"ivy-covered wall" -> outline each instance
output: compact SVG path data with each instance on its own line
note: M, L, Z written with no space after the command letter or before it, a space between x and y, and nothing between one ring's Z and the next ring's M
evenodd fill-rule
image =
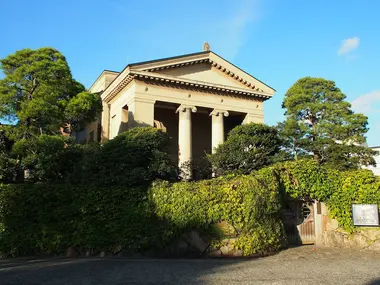
M240 251L240 255L251 255L277 251L286 243L280 214L281 208L281 199L277 177L272 169L264 169L249 176L232 176L197 182L181 183L156 182L150 187L116 187L74 186L67 184L54 185L50 184L0 185L0 252L5 255L19 256L40 253L63 253L67 247L73 247L83 252L90 251L106 251L116 253L123 250L142 251L162 248L186 234L194 230L201 234L208 246L207 250L221 248L226 237L230 240L229 247ZM233 230L227 234L217 225L223 223Z
M341 228L350 233L357 231L351 221L351 203L380 203L380 181L370 171L362 170L347 172L340 172L319 166L312 160L300 161L283 163L264 168L249 175L236 176L232 175L203 181L173 183L157 181L150 186L136 186L128 185L112 186L76 184L58 184L40 183L20 185L0 185L0 254L8 256L15 256L39 253L60 253L70 246L80 251L105 251L116 253L125 250L142 252L154 249L163 248L187 234L195 231L201 235L207 245L202 251L217 250L223 251L227 240L229 248L247 256L277 251L286 244L281 216L282 206L289 197L294 199L307 198L316 199L327 204L331 217L337 220Z
M295 161L283 163L276 166L281 176L281 182L284 187L287 194L293 199L308 198L315 199L326 204L329 210L330 217L336 219L340 227L348 232L353 232L358 229L353 226L351 204L378 204L380 207L380 179L374 175L372 171L368 170L340 171L320 166L312 160L304 160L302 161Z
M212 231L214 225L223 221L229 225L232 229L228 235L224 232L217 233L214 227L214 233L210 236L214 239L212 249L222 248L224 238L233 239L233 243L228 245L248 256L259 253L265 253L277 251L286 244L281 215L282 203L279 180L274 169L266 168L248 175L219 177L215 179L196 182L186 182L171 184L165 182L155 183L151 191L151 199L154 205L155 212L158 217L167 221L171 224L176 226L182 233L192 229L203 229L203 231Z

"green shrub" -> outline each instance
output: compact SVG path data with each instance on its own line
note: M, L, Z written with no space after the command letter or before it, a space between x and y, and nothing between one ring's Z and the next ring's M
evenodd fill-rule
M328 167L320 166L313 160L305 160L293 161L275 165L281 178L281 184L288 196L294 199L315 199L326 203L330 212L330 216L338 221L339 225L344 229L350 232L355 230L352 218L352 204L361 203L378 204L380 207L380 182L370 170L337 171Z
M169 156L168 151L170 140L166 133L151 127L140 127L131 129L108 141L99 149L98 154L95 149L76 167L69 180L73 183L78 184L90 184L100 186L106 186L110 185L117 186L145 185L156 179L175 179L178 173Z
M0 235L0 253L14 256L32 254L40 252L46 252L50 253L62 251L66 246L70 245L78 225L79 209L78 198L80 192L73 188L67 187L67 185L29 184L23 185L0 185L0 224L2 224L3 231Z
M17 175L17 161L11 154L11 150L13 142L6 136L5 131L0 122L0 182L7 183L12 183L15 179Z
M321 201L327 201L332 194L339 188L339 182L340 172L320 166L317 162L311 159L302 159L304 160L291 161L280 163L275 166L280 176L282 186L289 197L296 199L315 199Z
M185 182L170 184L166 182L155 183L151 191L151 198L155 206L155 212L158 217L167 221L181 232L185 232L194 229L203 229L218 222L225 221L233 227L237 239L235 245L237 249L243 250L245 256L266 251L275 251L280 248L284 240L283 226L280 217L281 201L278 189L279 185L272 169L264 169L247 176L238 176L220 177L215 179L196 182Z
M64 181L73 168L80 160L82 156L81 146L75 143L73 139L69 137L60 136L40 135L42 136L28 139L22 139L16 142L13 147L13 153L19 157L22 157L21 166L24 170L28 170L28 180L36 182L37 181Z
M340 185L327 201L327 203L331 216L336 219L341 227L350 232L354 231L354 227L352 217L352 204L378 204L380 207L380 182L370 170L359 170L355 171L343 172L340 178Z
M209 158L217 175L223 175L233 173L248 174L253 171L259 169L272 163L276 155L279 151L281 142L277 133L276 128L268 126L264 124L251 123L249 124L240 125L231 130L225 142L217 147L214 154L210 155Z
M84 250L107 251L116 252L123 249L139 250L159 248L190 230L196 229L203 233L209 233L212 244L218 244L224 236L215 232L216 223L225 222L231 226L235 248L243 251L244 255L248 255L279 250L285 243L284 231L281 219L285 193L293 199L316 199L327 203L332 217L337 219L340 225L347 230L354 231L351 216L351 203L380 203L380 180L367 170L340 172L319 166L312 159L278 164L255 171L248 175L233 175L195 182L185 182L171 183L167 181L155 181L151 187L146 185L122 186L102 186L94 184L62 184L42 183L18 185L8 185L0 184L0 254L17 256L39 253L58 253L64 251L70 245ZM94 145L84 148L88 159L86 164L89 168L100 152L99 146ZM122 180L118 183L132 183L137 176L129 176L128 180ZM152 180L157 172L147 172Z
M69 245L83 250L108 251L116 252L123 249L131 249L136 250L163 246L171 236L170 227L165 227L154 215L151 210L146 188L138 187L99 187L71 186L67 184L42 184L10 185L0 185L0 253L5 255L16 256L40 253L62 253Z

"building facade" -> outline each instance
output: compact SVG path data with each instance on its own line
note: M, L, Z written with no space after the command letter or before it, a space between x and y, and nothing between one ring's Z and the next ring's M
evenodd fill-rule
M250 122L264 123L264 113L263 102L274 95L275 90L211 51L207 50L202 52L132 64L128 65L122 72L104 70L91 87L89 92L101 94L103 109L100 120L88 127L85 135L87 140L99 139L103 142L113 138L120 133L137 126L153 126L164 130L172 138L172 145L171 154L174 161L180 166L187 162L211 152L219 144L223 142L228 132L237 125Z

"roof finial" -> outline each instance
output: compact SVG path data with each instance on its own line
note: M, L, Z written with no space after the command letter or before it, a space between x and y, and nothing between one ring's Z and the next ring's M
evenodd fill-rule
M203 51L210 51L210 46L208 42L204 42L203 47Z

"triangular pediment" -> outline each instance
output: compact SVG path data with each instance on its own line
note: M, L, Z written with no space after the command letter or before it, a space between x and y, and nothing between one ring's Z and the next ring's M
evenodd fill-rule
M153 72L156 73L186 79L194 80L202 82L211 83L221 85L241 88L249 90L253 90L241 82L227 75L223 72L214 67L213 67L211 63L199 63L180 67L156 70Z
M226 86L235 87L252 91L254 90L266 93L269 95L273 95L275 90L239 68L212 52L204 52L200 53L153 61L134 64L130 66L131 70L150 72L157 74L208 83Z

